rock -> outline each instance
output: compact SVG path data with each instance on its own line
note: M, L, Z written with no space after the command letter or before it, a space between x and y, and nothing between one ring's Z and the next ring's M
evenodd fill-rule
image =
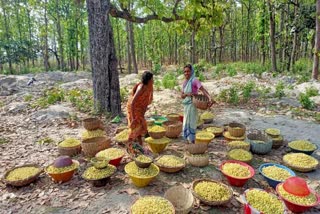
M22 111L27 109L28 105L28 103L24 102L12 102L14 103L10 103L7 107L6 105L5 111L9 113L16 114Z
M292 111L288 111L288 113L287 111L285 115L290 116L291 118L292 114Z
M311 97L310 96L310 101L311 99L314 103L315 102L316 105L320 105L320 94L319 96Z
M88 88L92 89L92 80L88 79L81 79L71 82L65 83L60 85L60 88L69 90L78 88L80 89L84 89Z
M320 82L314 81L309 81L311 82L306 82L298 85L296 86L295 86L294 90L295 90L297 94L304 93L305 93L307 88L312 88L310 87L317 89L320 94Z
M37 121L49 120L53 119L64 118L68 118L73 111L71 108L67 107L62 104L59 104L50 106L46 109L40 110L36 112L31 115L31 118L36 120Z

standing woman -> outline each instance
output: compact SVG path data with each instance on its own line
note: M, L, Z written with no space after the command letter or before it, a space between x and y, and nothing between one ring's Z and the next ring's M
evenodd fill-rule
M134 87L129 98L127 105L128 118L129 138L128 146L129 152L133 154L137 152L144 153L143 146L142 138L147 132L147 124L145 118L145 113L147 110L148 105L150 105L153 99L153 74L149 71L145 71L142 75L141 82L137 83ZM136 139L139 144L132 144Z
M186 79L183 84L181 96L182 100L183 99L182 103L184 106L183 129L183 135L185 139L186 140L187 140L191 143L195 143L195 136L197 125L198 117L198 113L197 109L193 103L192 100L192 96L198 93L199 89L209 100L209 106L213 105L212 104L212 100L209 94L205 88L204 88L199 80L195 78L194 70L191 64L187 64L184 68L184 75Z

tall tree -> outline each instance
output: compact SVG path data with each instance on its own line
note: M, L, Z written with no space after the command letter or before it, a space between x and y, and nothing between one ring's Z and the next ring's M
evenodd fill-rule
M277 71L276 56L276 52L275 29L275 20L274 7L272 1L273 0L268 0L269 15L269 19L270 23L269 22L270 30L270 41L271 51L271 55L272 71L276 72Z
M320 0L317 0L316 5L316 35L315 39L314 56L314 60L313 64L312 77L314 80L318 80L319 70L319 64L320 46L320 10Z

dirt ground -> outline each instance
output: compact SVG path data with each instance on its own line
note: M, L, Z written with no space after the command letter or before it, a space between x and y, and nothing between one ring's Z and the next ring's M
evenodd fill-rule
M80 155L75 157L81 163L79 171L75 174L71 181L60 184L54 183L44 172L37 181L26 187L17 188L5 185L1 180L0 185L0 213L129 213L130 207L134 201L141 196L148 195L158 195L163 196L165 191L174 185L181 184L189 189L193 180L201 178L209 178L219 180L227 184L227 180L218 169L221 162L227 159L226 154L226 140L222 137L216 137L209 146L210 165L200 168L188 165L182 171L172 174L161 172L151 184L144 188L138 188L134 186L124 171L125 164L131 161L130 156L125 156L116 173L105 187L94 187L80 177L89 164L84 156ZM56 143L61 141L65 136L80 137L83 130L80 121L88 115L76 111L69 103L62 103L44 112L39 113L40 110L32 108L28 105L18 108L25 103L22 98L24 93L20 92L0 97L2 104L0 114L0 138L7 140L9 142L0 143L0 176L12 167L28 163L36 163L44 167L52 163L58 155ZM233 107L216 104L211 111L216 115L213 124L222 125L234 121L244 123L248 129L263 129L271 127L280 129L285 139L285 144L277 150L273 149L268 155L255 155L252 164L256 171L255 176L246 183L244 187L233 187L234 195L231 203L220 207L212 207L204 205L196 199L191 213L242 213L243 206L239 197L247 188L257 187L275 192L263 179L257 169L262 162L274 162L282 164L282 156L289 152L286 143L298 139L306 139L320 146L319 135L320 127L319 123L304 119L294 119L289 115L274 112L270 114L261 113L260 108L252 108L239 106ZM181 108L177 92L170 90L155 92L155 100L147 115L153 114L156 110L160 113L180 112ZM297 175L305 178L310 186L320 193L320 169L307 173L297 173ZM183 139L181 137L171 142L164 153L176 151L185 156ZM107 135L113 137L115 131L119 125L105 122L105 130ZM36 86L40 88L30 88L26 92L36 95L42 90L44 86ZM71 120L69 116L65 117L64 112L77 114L77 120ZM36 143L46 137L53 139L51 143ZM318 206L306 213L320 213L320 206ZM320 161L320 151L318 150L312 155ZM120 147L114 141L113 146Z

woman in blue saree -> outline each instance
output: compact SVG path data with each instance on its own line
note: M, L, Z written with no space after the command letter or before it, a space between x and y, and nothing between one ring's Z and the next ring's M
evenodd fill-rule
M212 100L211 97L205 88L204 88L199 80L195 78L194 70L191 64L187 64L184 68L184 75L186 79L183 84L181 96L182 100L183 99L182 103L184 107L183 128L183 135L185 139L191 143L195 143L195 136L197 125L198 117L198 113L197 109L193 103L192 100L192 96L198 93L199 89L209 100L209 106L213 105L212 104Z

